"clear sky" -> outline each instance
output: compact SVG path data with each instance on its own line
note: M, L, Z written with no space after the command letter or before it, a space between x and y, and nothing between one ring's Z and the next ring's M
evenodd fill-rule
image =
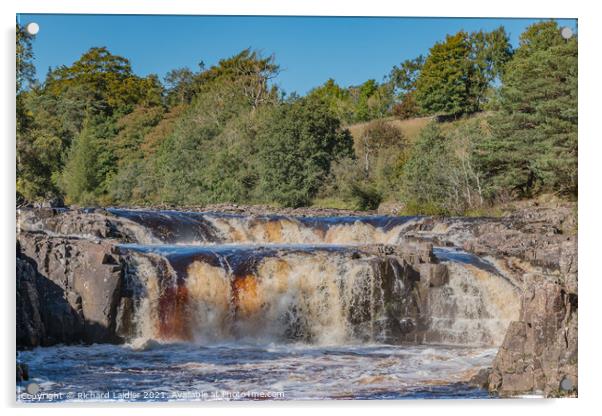
M187 66L196 71L198 62L203 61L209 66L248 47L259 50L266 54L274 54L283 71L275 82L287 93L295 92L302 94L332 77L343 86L356 85L372 78L380 82L393 66L406 59L428 54L428 49L437 41L460 30L472 31L481 29L490 30L503 25L510 34L513 45L517 46L519 34L535 19L482 19L452 18L272 17L103 15L50 15L22 14L17 17L22 25L35 21L41 27L33 46L38 77L43 79L49 67L72 64L86 50L94 46L107 46L111 52L129 59L136 74L144 76L154 72L162 78L170 69ZM559 24L577 30L577 20L558 19Z

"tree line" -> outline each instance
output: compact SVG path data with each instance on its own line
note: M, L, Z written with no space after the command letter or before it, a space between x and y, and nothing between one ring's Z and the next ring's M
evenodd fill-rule
M577 195L577 38L563 39L555 21L532 24L521 36L519 46L513 51L503 26L491 32L458 32L433 45L426 57L420 56L395 66L381 83L371 79L358 86L342 88L332 78L302 97L281 92L273 82L280 70L275 58L247 49L208 68L201 62L196 70L181 68L170 71L162 81L155 74L143 78L133 73L130 62L102 47L91 48L72 64L51 69L41 83L34 76L32 37L17 25L17 198L22 201L36 202L53 199L81 205L264 203L298 207L324 201L333 206L368 210L387 200L403 202L408 211L427 213L461 213L503 200L553 192L571 198ZM412 141L391 120L433 115L433 121ZM347 125L366 121L362 134L352 137Z

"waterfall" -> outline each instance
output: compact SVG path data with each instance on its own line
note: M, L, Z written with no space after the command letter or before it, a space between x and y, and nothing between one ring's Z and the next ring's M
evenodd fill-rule
M417 217L316 217L248 216L233 214L159 211L111 210L112 214L136 223L147 229L160 244L123 244L121 249L128 259L127 283L135 305L134 313L123 327L131 328L124 336L129 339L194 342L204 344L242 340L246 342L299 342L323 345L412 342L434 344L488 346L500 345L509 322L518 318L519 306L516 288L489 262L454 249L436 248L434 253L446 268L447 281L432 285L426 278L432 266L420 259L409 260L398 253L381 253L367 248L366 244L394 244L403 248L407 243L403 234L420 226Z
M414 290L410 290L412 274L404 261L393 256L381 257L351 249L318 247L293 249L289 247L266 251L256 248L250 248L231 256L232 252L190 249L185 255L156 254L129 245L131 264L128 280L139 283L134 291L137 305L134 318L135 336L149 339L194 341L202 343L242 339L259 342L299 341L324 345L349 343L386 341L402 331L400 324L404 319L416 319L418 314Z
M148 211L117 209L108 209L112 214L140 224L150 231L156 239L169 244L230 244L234 243L253 244L271 244L275 243L286 244L364 244L369 243L396 244L404 231L415 225L419 217L356 216L348 217L298 217L274 215L255 216L209 212Z

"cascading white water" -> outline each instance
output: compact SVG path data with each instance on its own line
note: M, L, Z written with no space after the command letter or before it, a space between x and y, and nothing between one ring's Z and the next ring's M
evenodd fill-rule
M137 299L136 325L138 336L144 339L177 339L207 343L238 339L258 342L301 341L318 344L340 344L371 341L388 342L411 341L422 343L457 345L500 345L509 322L517 318L519 308L516 290L493 266L476 257L468 258L448 250L437 250L448 269L448 282L442 286L425 289L402 274L404 261L399 257L370 255L351 249L359 244L374 243L403 243L404 232L416 224L416 218L360 217L325 218L263 217L201 213L122 211L113 212L148 227L156 238L169 242L171 246L149 245L129 248L138 267L130 277L142 283ZM182 239L173 238L183 233Z
M170 244L198 244L202 245L213 244L398 244L405 231L415 225L419 217L387 217L383 216L347 217L297 217L275 216L254 216L205 212L148 211L108 209L114 215L140 225L152 232L153 245L158 240ZM140 242L146 244L150 239L146 235Z
M399 321L417 312L412 306L412 292L404 293L406 284L401 261L392 257L385 259L348 250L325 250L318 248L295 250L288 248L253 259L253 266L234 272L224 257L216 253L217 263L201 256L189 256L186 260L178 259L180 269L177 273L164 258L155 254L133 253L132 258L135 265L129 279L136 279L143 284L138 290L138 305L135 320L137 331L135 335L147 339L168 339L193 340L200 343L218 342L237 339L256 342L301 341L324 345L330 345L370 341L384 341L393 333L399 332Z
M516 290L509 282L489 272L470 265L458 263L449 263L449 269L450 279L448 284L444 286L430 289L428 295L428 303L429 329L425 336L424 342L451 345L501 345L507 328L510 322L517 319L520 305Z

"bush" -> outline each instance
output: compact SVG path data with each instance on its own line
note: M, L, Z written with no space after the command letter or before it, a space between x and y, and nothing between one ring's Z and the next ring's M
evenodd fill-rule
M286 206L296 207L306 205L314 198L330 170L331 164L335 159L352 154L352 139L348 130L341 130L339 121L330 111L323 101L312 98L307 98L279 105L268 118L258 135L260 172L261 173L260 186L262 198L272 200Z

